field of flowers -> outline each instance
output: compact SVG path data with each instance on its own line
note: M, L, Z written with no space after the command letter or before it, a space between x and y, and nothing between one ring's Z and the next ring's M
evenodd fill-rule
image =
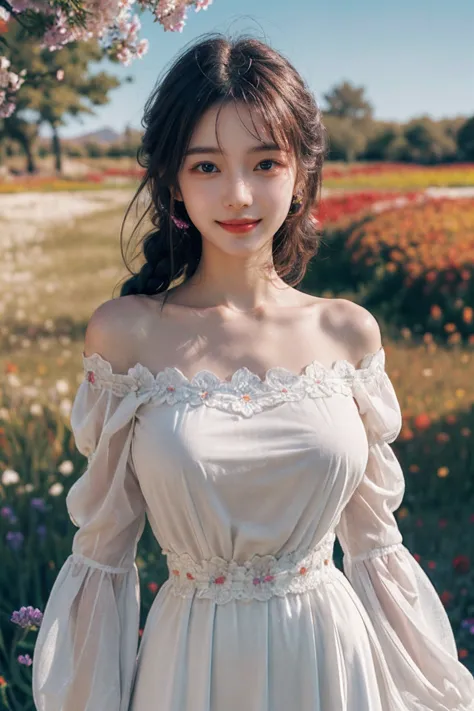
M452 344L463 341L474 345L474 202L472 198L438 198L419 192L393 198L385 193L380 201L374 192L332 196L323 201L320 209L321 223L325 228L318 260L305 284L309 287L323 285L336 293L349 288L360 293L360 300L370 309L374 307L387 323L399 329L405 327L418 334Z
M87 193L37 197L41 208L32 209L33 195L0 195L0 238L6 257L0 301L0 365L3 374L0 390L0 690L0 709L33 711L30 689L34 640L48 594L62 564L69 554L75 529L65 510L65 496L86 465L85 458L76 451L69 425L70 408L82 375L81 358L85 325L95 306L116 294L112 291L123 273L119 251L118 233L124 209L132 191L97 192L94 199ZM461 661L474 673L474 340L457 337L444 326L455 322L457 333L470 324L468 310L472 292L458 292L465 281L429 281L427 285L437 284L438 300L434 301L434 288L425 295L430 304L429 319L420 331L393 317L394 289L384 288L370 308L381 324L387 356L387 370L395 386L403 414L403 428L394 447L406 477L406 497L396 514L406 545L433 582L450 617ZM472 273L472 199L433 200L420 190L380 190L328 194L316 214L324 229L323 238L327 246L302 288L323 295L343 294L362 303L394 268L386 266L394 263L407 279L416 264L421 274L442 272L440 260L450 259L449 268L461 276L464 268ZM140 629L168 570L147 524L138 552L142 600ZM329 248L338 239L349 258L350 278L343 280L338 254ZM456 306L457 321L445 303L465 300ZM336 564L341 565L341 550L336 546ZM447 338L437 338L436 323ZM399 260L393 252L398 249L405 257ZM446 302L441 300L446 285Z
M474 164L455 164L443 166L423 166L400 163L379 163L377 164L367 164L332 167L329 163L324 174L324 183L327 188L341 188L353 190L367 189L404 190L421 190L431 186L446 187L474 186Z
M143 175L143 171L138 169L115 168L104 168L100 171L88 171L77 176L59 177L40 175L23 176L0 180L0 194L23 193L27 191L42 192L81 191L87 190L108 189L116 187L122 188L127 185L134 186Z

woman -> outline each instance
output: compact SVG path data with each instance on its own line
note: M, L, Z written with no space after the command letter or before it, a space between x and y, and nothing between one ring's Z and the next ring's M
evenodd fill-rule
M122 286L121 297L101 304L88 323L83 354L85 377L74 400L71 421L78 449L88 457L88 468L66 497L69 514L77 527L72 553L58 575L46 608L34 655L34 698L39 711L454 711L474 710L474 678L459 661L448 617L429 579L405 547L394 514L404 495L404 476L390 446L401 429L400 406L385 369L385 353L376 319L363 308L347 300L312 297L296 289L318 247L317 227L311 215L320 192L326 141L319 108L301 77L284 57L257 39L212 36L188 48L168 72L146 104L141 161L147 171L136 197L146 189L154 230L144 239L144 266ZM149 611L138 655L139 591L135 554L147 515L171 571ZM333 563L332 552L336 534L344 551L344 575Z

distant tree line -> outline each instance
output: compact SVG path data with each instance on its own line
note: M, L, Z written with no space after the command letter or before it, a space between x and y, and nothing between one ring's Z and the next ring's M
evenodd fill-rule
M325 95L324 122L329 135L330 149L329 159L351 162L355 160L378 161L390 161L429 164L474 160L474 117L458 117L450 119L435 120L428 116L417 117L405 123L375 120L373 107L365 97L363 88L354 86L347 81L335 87Z

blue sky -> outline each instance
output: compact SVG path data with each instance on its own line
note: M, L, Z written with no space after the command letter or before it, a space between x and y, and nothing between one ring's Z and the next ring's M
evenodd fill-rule
M99 66L120 77L133 76L134 81L112 91L109 105L96 108L96 116L83 116L83 123L71 118L61 132L65 138L107 126L122 132L126 124L139 129L144 104L163 69L186 44L206 32L213 31L235 34L247 32L264 40L287 56L306 79L320 104L324 104L323 96L334 84L347 80L366 88L366 95L375 107L375 115L382 119L404 120L426 113L436 118L474 114L474 2L467 0L401 0L385 3L379 0L216 0L206 11L189 10L187 23L182 33L165 32L159 23L153 23L150 11L143 14L141 36L150 39L149 54L127 67L117 66L105 60ZM43 135L49 135L48 129L43 129Z

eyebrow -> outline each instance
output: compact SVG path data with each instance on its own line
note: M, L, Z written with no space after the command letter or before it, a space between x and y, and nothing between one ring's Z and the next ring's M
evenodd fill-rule
M261 152L278 151L283 150L275 143L266 143L253 146L248 149L247 153L251 154ZM209 154L221 154L221 152L218 148L214 147L199 146L195 146L187 150L184 156L186 156L204 153Z

